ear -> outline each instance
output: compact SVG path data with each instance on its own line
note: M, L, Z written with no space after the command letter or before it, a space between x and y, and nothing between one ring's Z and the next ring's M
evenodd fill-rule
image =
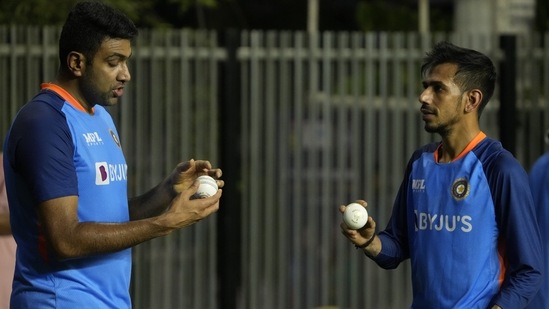
M478 89L474 89L470 91L466 94L466 96L467 100L465 106L465 112L468 113L472 112L478 109L478 107L479 107L483 97L482 92Z
M82 53L74 52L75 51L68 53L67 60L67 65L68 69L72 72L74 76L78 77L82 76L85 69L86 61L85 62L85 57Z

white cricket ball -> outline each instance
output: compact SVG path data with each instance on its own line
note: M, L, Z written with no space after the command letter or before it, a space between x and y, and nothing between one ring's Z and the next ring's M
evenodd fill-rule
M368 220L368 213L365 207L360 204L356 203L352 203L347 205L345 210L343 214L343 220L346 225L351 229L357 230L365 226L365 225Z
M199 187L195 195L200 198L204 198L209 197L213 195L217 192L218 188L217 184L215 179L209 176L205 175L201 176L199 176L198 179L200 183Z

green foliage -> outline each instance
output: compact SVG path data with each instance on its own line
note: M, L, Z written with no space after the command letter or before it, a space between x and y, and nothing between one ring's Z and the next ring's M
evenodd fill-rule
M114 0L103 0L103 2L112 6L120 10L130 17L139 27L170 27L174 19L180 18L196 5L202 6L208 8L215 8L217 5L217 0ZM62 25L65 19L67 14L74 4L83 0L2 0L0 3L0 24L41 25ZM158 14L163 11L159 8L168 8L169 14Z
M188 11L188 10L192 8L192 6L196 4L196 0L167 0L159 2L166 2L168 5L177 7L179 13L184 13ZM216 0L198 0L198 4L205 7L213 8L217 6Z
M164 28L203 27L213 29L241 28L268 29L282 29L301 30L305 29L306 11L306 0L273 0L269 1L247 0L101 0L126 13L140 28ZM321 10L324 14L320 21L320 28L324 30L399 31L416 31L418 27L417 1L403 0L356 0L356 7L344 6L342 0L320 0ZM67 13L74 4L82 0L0 0L0 24L39 25L61 25L64 21ZM430 9L430 31L451 31L453 18L451 6L442 7L433 5ZM545 0L537 0L535 28L541 32L549 30L549 2ZM348 22L352 18L357 22Z
M6 1L0 1L0 24L11 24L34 25L58 25L62 23L65 18L68 11L76 1L48 0L8 0Z
M398 6L384 1L378 1L368 2L362 1L357 5L356 17L360 28L364 31L412 31L417 29L417 18L414 13L402 6Z
M405 3L401 4L379 0L368 1L364 0L357 4L356 17L359 28L363 31L418 31L418 13L417 8ZM442 31L446 31L451 30L451 24L452 16L445 12L431 8L430 15L430 25L431 30Z

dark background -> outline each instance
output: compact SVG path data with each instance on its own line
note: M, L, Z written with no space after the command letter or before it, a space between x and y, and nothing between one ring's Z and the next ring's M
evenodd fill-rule
M104 2L118 8L124 12L141 28L197 28L215 30L224 30L228 28L262 30L306 30L308 0L104 0ZM415 31L417 27L418 0L318 0L319 12L318 31ZM0 0L0 24L62 25L68 11L78 0ZM453 31L453 12L455 0L430 0L430 31ZM549 2L544 0L536 0L536 18L534 26L536 31L545 31L549 29Z

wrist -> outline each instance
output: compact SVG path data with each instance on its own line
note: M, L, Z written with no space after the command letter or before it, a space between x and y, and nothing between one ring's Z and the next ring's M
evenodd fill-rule
M371 238L367 240L364 244L360 245L356 245L355 243L355 248L358 249L364 249L368 247L374 240L376 236L376 233L374 233Z

